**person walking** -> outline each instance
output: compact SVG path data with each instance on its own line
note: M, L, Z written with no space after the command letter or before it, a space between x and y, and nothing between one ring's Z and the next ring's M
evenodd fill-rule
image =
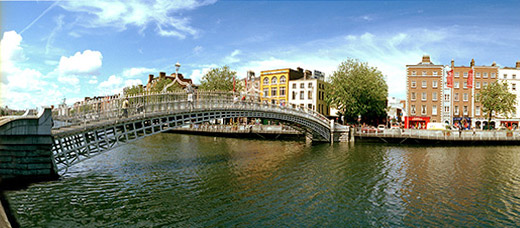
M128 98L125 98L125 99L122 104L122 108L123 112L122 117L123 115L126 119L128 116L129 101Z

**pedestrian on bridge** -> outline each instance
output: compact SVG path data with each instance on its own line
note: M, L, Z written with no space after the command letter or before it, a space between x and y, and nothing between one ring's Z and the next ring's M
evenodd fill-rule
M128 116L129 101L128 98L125 98L125 99L122 104L122 108L123 112L122 117L123 115L126 119Z

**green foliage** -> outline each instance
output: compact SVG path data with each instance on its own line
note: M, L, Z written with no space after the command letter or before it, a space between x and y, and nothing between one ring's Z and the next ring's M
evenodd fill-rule
M151 92L162 92L162 91L164 88L165 87L172 82L171 80L164 78L158 78L160 79L156 79L151 87ZM171 92L181 90L181 86L177 84L173 84L175 85L169 87L166 91Z
M338 68L329 79L329 83L327 87L327 94L326 99L330 105L337 108L341 114L345 116L345 120L349 122L355 122L360 114L364 120L372 120L382 118L386 116L386 102L388 94L388 87L381 72L377 68L368 66L368 64L353 59L349 59L340 64Z
M236 72L231 70L230 70L229 66L224 66L220 68L214 68L212 69L202 77L201 82L200 88L203 90L216 91L233 91L233 77L236 77ZM239 79L235 78L236 81L235 86L235 91L241 91L242 87L243 87L242 83L239 83Z
M133 86L125 87L123 90L125 96L131 96L139 94L142 94L144 92L144 88L142 86L134 85Z
M509 92L508 89L507 83L494 82L489 85L481 90L477 95L482 105L482 109L484 113L487 113L488 117L488 122L490 122L494 112L503 114L507 116L515 110L516 100L516 95Z

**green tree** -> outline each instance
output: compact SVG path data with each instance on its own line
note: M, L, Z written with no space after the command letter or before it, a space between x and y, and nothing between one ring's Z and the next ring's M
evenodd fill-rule
M239 81L236 77L236 72L231 70L230 70L229 66L224 66L220 68L213 68L202 77L201 82L200 88L204 90L215 91L233 91L233 78L235 77L236 82L235 83L235 90L240 91L243 85Z
M482 105L482 111L488 115L488 123L490 122L494 112L504 114L507 116L515 110L516 100L516 95L508 91L507 83L501 83L497 81L489 85L481 90L477 95L477 97L480 101Z
M153 92L162 92L163 89L172 82L171 80L164 78L157 78L152 84L150 91ZM167 91L170 92L178 91L182 89L181 85L175 84L172 86L168 87Z
M365 120L371 121L384 118L386 115L386 111L388 91L388 87L382 73L377 68L368 66L368 64L354 59L348 59L339 65L337 70L331 75L327 88L327 100L331 106L336 107L341 115L345 116L345 120L349 122L356 122L359 115Z
M129 86L124 88L123 91L126 97L127 96L131 96L143 93L144 91L143 87L140 85L132 85L134 86Z

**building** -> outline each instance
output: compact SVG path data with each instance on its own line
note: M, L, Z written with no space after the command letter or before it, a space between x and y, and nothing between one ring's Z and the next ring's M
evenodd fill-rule
M259 95L257 96L261 95L260 92L260 79L259 77L255 77L255 73L253 71L249 71L248 70L247 75L244 79L242 79L244 85L244 92L248 95L254 95L252 96Z
M407 86L406 113L409 115L404 117L405 128L426 128L427 123L432 122L441 122L443 116L441 111L443 107L443 91L444 66L432 63L429 55L424 55L420 63L413 65L407 65Z
M498 79L503 82L507 83L509 91L516 95L516 105L515 110L512 114L509 119L503 119L500 123L508 127L513 126L519 126L520 116L520 91L518 87L520 86L520 61L516 61L516 67L507 67L499 68L498 72Z
M180 74L172 73L169 77L168 75L167 77L165 72L160 72L158 78L154 78L154 75L152 74L149 75L148 81L146 86L146 90L150 90L155 84L159 79L167 79L171 81L171 83L167 85L167 87L172 86L177 83L180 87L184 89L188 84L192 84L192 80L184 78L182 74L178 73Z
M304 73L302 68L298 68L298 70L293 70L289 68L279 69L273 70L261 71L260 80L261 101L270 103L275 104L288 104L288 93L289 81L299 79L303 77Z
M403 118L404 114L405 101L397 98L395 97L388 97L387 100L387 116L390 123L401 123Z
M468 129L472 127L479 129L486 125L488 119L486 113L483 112L482 105L479 101L478 96L477 96L483 88L487 87L488 85L497 81L498 79L498 70L499 68L494 61L490 66L476 66L474 60L472 59L470 64L473 74L473 78L468 77L467 80L473 80L472 88L468 88L471 92L469 98L471 103L468 105L472 108L469 111L469 126L464 126L464 128ZM454 116L454 123L457 123ZM463 90L465 85L463 84ZM464 108L462 111L464 112ZM465 77L465 75L462 76Z
M324 76L323 74L317 75L313 75L310 71L306 70L304 73L304 77L299 79L289 81L289 104L301 107L305 107L312 110L324 115L329 116L330 114L330 109L325 99L325 87Z

